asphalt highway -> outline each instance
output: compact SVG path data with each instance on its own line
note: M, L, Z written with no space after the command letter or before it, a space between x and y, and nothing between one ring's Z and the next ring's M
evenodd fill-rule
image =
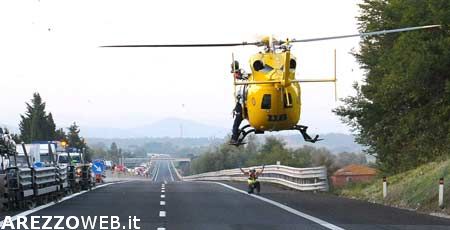
M208 229L216 230L241 229L249 230L254 229L399 229L450 229L450 219L439 218L399 209L348 199L341 198L321 193L310 193L294 191L267 184L262 184L262 192L260 196L246 194L244 183L185 182L179 181L175 172L168 161L160 161L155 163L154 175L147 180L125 182L112 184L87 192L51 206L29 213L28 216L116 216L120 218L121 229L129 229L129 217L140 219L136 224L141 229L152 230L193 229L197 230ZM49 225L53 227L57 220L52 220ZM101 229L98 225L93 229Z

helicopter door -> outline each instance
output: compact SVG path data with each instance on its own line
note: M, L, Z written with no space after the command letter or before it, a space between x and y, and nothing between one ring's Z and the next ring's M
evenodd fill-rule
M261 105L261 109L263 109L270 110L271 108L271 94L264 94L262 100Z

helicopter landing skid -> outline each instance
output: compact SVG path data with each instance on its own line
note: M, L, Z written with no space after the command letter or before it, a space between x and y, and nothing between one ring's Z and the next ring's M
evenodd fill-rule
M230 141L230 143L228 144L238 146L246 144L246 142L243 142L243 141L247 135L253 132L255 132L255 130L253 127L252 129L250 125L246 125L239 129L238 138L238 140L236 141Z
M307 126L299 125L295 125L293 129L293 130L297 130L300 131L301 134L306 142L308 142L315 143L315 142L323 140L324 139L319 139L319 135L317 135L313 138L310 138L312 137L308 135L307 130L308 127Z

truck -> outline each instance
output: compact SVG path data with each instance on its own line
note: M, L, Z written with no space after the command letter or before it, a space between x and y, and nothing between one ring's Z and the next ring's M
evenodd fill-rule
M73 192L77 192L81 190L90 190L95 184L95 179L92 172L92 168L91 164L86 162L84 158L84 152L74 149L67 149L66 151L57 153L57 164L67 167L67 171L68 183L72 191Z
M27 144L22 143L17 145L15 151L10 158L9 165L6 170L7 204L7 209L15 209L32 208L39 204L44 204L50 201L56 200L62 196L60 186L60 180L51 147L50 143L47 144L48 148L44 151L40 144Z

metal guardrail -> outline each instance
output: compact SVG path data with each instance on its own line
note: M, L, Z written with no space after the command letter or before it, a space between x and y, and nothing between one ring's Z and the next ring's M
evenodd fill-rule
M274 183L298 190L305 191L328 191L327 167L297 168L281 165L266 165L262 175L257 179L263 182L267 182ZM247 177L238 169L230 169L228 170L223 170L182 177L186 181L247 181ZM250 168L257 168L255 167L251 167L242 169L247 172Z
M180 174L178 170L174 165L173 161L170 161L172 168L175 172L176 176L180 179L184 178L180 175Z

